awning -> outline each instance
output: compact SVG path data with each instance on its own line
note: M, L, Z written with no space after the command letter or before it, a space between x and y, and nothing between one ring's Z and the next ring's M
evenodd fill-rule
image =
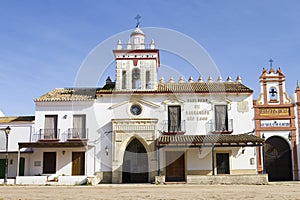
M87 141L85 140L75 140L75 141L57 142L40 141L36 142L24 143L19 143L19 148L25 148L23 147L32 148L70 148L83 147L87 146Z
M264 141L265 140L254 135L245 134L231 135L215 134L213 135L164 135L160 136L157 140L157 146L162 147L162 146L175 147L200 147L211 146L220 147L249 146L259 146L263 145Z

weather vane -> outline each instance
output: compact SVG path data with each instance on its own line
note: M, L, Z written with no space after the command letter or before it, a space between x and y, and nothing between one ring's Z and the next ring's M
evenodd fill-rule
M271 69L272 67L272 63L275 61L271 59L269 60L270 64Z
M136 28L139 27L140 21L139 21L141 17L138 13L137 16L135 18L137 21Z

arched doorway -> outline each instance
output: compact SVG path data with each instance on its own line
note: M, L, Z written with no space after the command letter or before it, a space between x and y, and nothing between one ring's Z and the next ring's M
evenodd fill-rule
M146 150L142 143L137 139L135 138L130 142L125 151L123 160L122 175L122 182L125 183L144 183L148 182L148 158Z
M272 136L266 140L264 150L265 168L269 178L269 181L288 181L293 180L292 169L291 150L289 145L287 141L284 139L278 136Z

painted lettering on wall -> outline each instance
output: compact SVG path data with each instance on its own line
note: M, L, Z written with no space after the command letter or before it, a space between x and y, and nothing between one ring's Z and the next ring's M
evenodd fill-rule
M207 110L207 108L201 108L203 107L199 104L194 104L196 105L193 105L194 110L186 110L185 113L187 117L187 121L207 121L208 119L208 115L210 114L210 110ZM187 99L187 102L192 103L204 103L208 102L208 99L200 99L194 98L196 99Z

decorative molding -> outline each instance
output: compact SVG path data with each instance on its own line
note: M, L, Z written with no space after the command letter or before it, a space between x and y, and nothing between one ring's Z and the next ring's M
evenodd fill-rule
M287 93L285 92L283 93L287 101L286 103L285 101L286 104L291 103L291 99L289 98Z
M130 101L124 101L113 105L109 107L109 109L113 109L123 105L129 102Z
M133 98L129 100L118 103L115 104L109 107L109 109L113 109L123 105L127 103L138 102L141 104L144 104L155 108L159 108L160 106L156 104L146 100L139 98L135 98L137 97Z

